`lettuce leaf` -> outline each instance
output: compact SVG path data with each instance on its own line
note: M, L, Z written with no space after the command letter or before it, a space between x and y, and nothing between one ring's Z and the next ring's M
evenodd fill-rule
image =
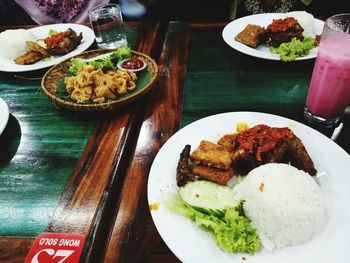
M243 201L237 207L227 207L221 210L220 214L211 212L210 208L207 212L204 208L199 209L188 204L177 194L170 194L165 202L166 207L171 211L186 217L202 228L211 233L215 240L217 245L223 250L230 253L234 252L237 253L248 253L252 255L261 248L260 240L255 229L250 224L250 220L242 213L243 209Z
M103 58L98 58L95 60L86 60L79 58L72 58L71 61L71 65L69 69L69 73L72 75L76 75L78 71L82 68L87 65L91 65L95 67L93 68L100 69L116 69L119 61L132 57L132 52L131 48L126 45L123 45L116 50L112 52L111 53L110 55Z
M54 35L58 33L59 32L53 29L50 29L48 33L49 37L50 36Z
M316 47L315 42L315 38L311 37L305 37L303 41L301 41L297 38L293 38L290 42L283 43L278 47L277 48L271 47L269 49L271 53L278 54L280 55L280 59L285 62L289 62L295 60L296 58L305 56L309 54L311 50L312 49Z
M83 60L84 59L78 58L72 58L71 61L71 65L69 69L69 72L70 74L75 76L80 69L84 67L84 66L88 64L88 63Z

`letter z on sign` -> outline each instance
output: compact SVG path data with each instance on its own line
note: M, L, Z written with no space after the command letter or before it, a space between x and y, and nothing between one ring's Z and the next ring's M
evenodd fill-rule
M47 233L43 233L36 237L35 241L25 260L25 263L78 263L85 243L85 237L81 235L67 234Z

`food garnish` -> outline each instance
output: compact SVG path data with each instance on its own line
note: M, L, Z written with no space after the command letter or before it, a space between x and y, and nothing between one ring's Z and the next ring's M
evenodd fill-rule
M157 211L159 209L159 205L161 205L157 202L149 205L149 210L152 211Z
M117 69L117 65L119 61L132 57L132 53L131 48L126 45L120 46L117 50L112 52L106 56L104 55L101 57L97 57L92 59L84 60L86 59L76 58L72 58L71 61L72 64L69 69L69 73L73 75L76 75L78 71L82 68L87 65L92 65L94 68L99 69L113 69L111 70Z
M235 198L235 191L231 188L227 186L223 186L207 181L197 181L188 184L180 189L179 195L171 193L165 201L166 207L171 211L184 216L192 221L197 225L212 234L218 246L223 250L229 253L248 253L252 255L260 249L260 240L255 229L250 224L250 220L244 215L242 202Z
M275 54L279 54L282 61L287 62L295 60L296 58L305 56L309 54L311 50L317 46L316 41L315 43L315 38L311 37L307 37L302 40L302 41L298 39L294 38L289 42L280 44L280 46L276 47L270 47L270 52Z
M264 184L262 181L259 186L260 193L261 192L265 191L264 190Z

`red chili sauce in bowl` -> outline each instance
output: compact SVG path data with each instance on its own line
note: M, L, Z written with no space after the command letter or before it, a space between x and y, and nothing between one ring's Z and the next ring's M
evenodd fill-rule
M142 68L144 66L144 62L140 59L135 57L124 61L121 65L123 68L127 69L136 70Z
M138 72L142 70L146 67L146 63L141 59L136 57L131 57L133 58L127 59L118 63L118 67L122 69L130 70L134 72Z

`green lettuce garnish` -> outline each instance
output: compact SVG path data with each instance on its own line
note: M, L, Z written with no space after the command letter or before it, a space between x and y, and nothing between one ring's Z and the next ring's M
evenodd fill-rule
M58 33L59 32L53 29L50 29L48 35L50 36L54 35Z
M272 47L269 49L271 53L278 54L280 55L280 59L285 62L289 62L295 60L296 58L305 56L309 54L312 49L316 47L315 42L315 38L311 37L305 37L303 41L301 41L297 38L293 38L290 42L280 44L280 46L276 48Z
M170 194L165 202L166 207L171 211L186 217L202 228L211 233L219 247L225 251L231 253L233 252L238 253L248 253L252 255L261 248L260 240L256 231L250 224L250 220L243 214L243 202L240 202L238 206L234 207L227 207L218 213L216 210L215 214L211 209L207 209L194 207L185 202L178 194Z
M72 58L71 61L71 65L69 69L69 73L72 75L76 75L78 71L82 68L87 65L91 65L95 67L94 68L98 69L102 68L103 69L110 69L112 70L117 68L117 63L122 60L132 57L132 52L131 48L126 45L120 46L117 50L112 52L109 56L102 58L90 61L87 61L83 59L79 58Z
M69 69L69 72L70 74L75 76L80 69L84 67L84 66L88 64L88 63L83 60L84 59L78 58L72 58L71 61L71 65Z

